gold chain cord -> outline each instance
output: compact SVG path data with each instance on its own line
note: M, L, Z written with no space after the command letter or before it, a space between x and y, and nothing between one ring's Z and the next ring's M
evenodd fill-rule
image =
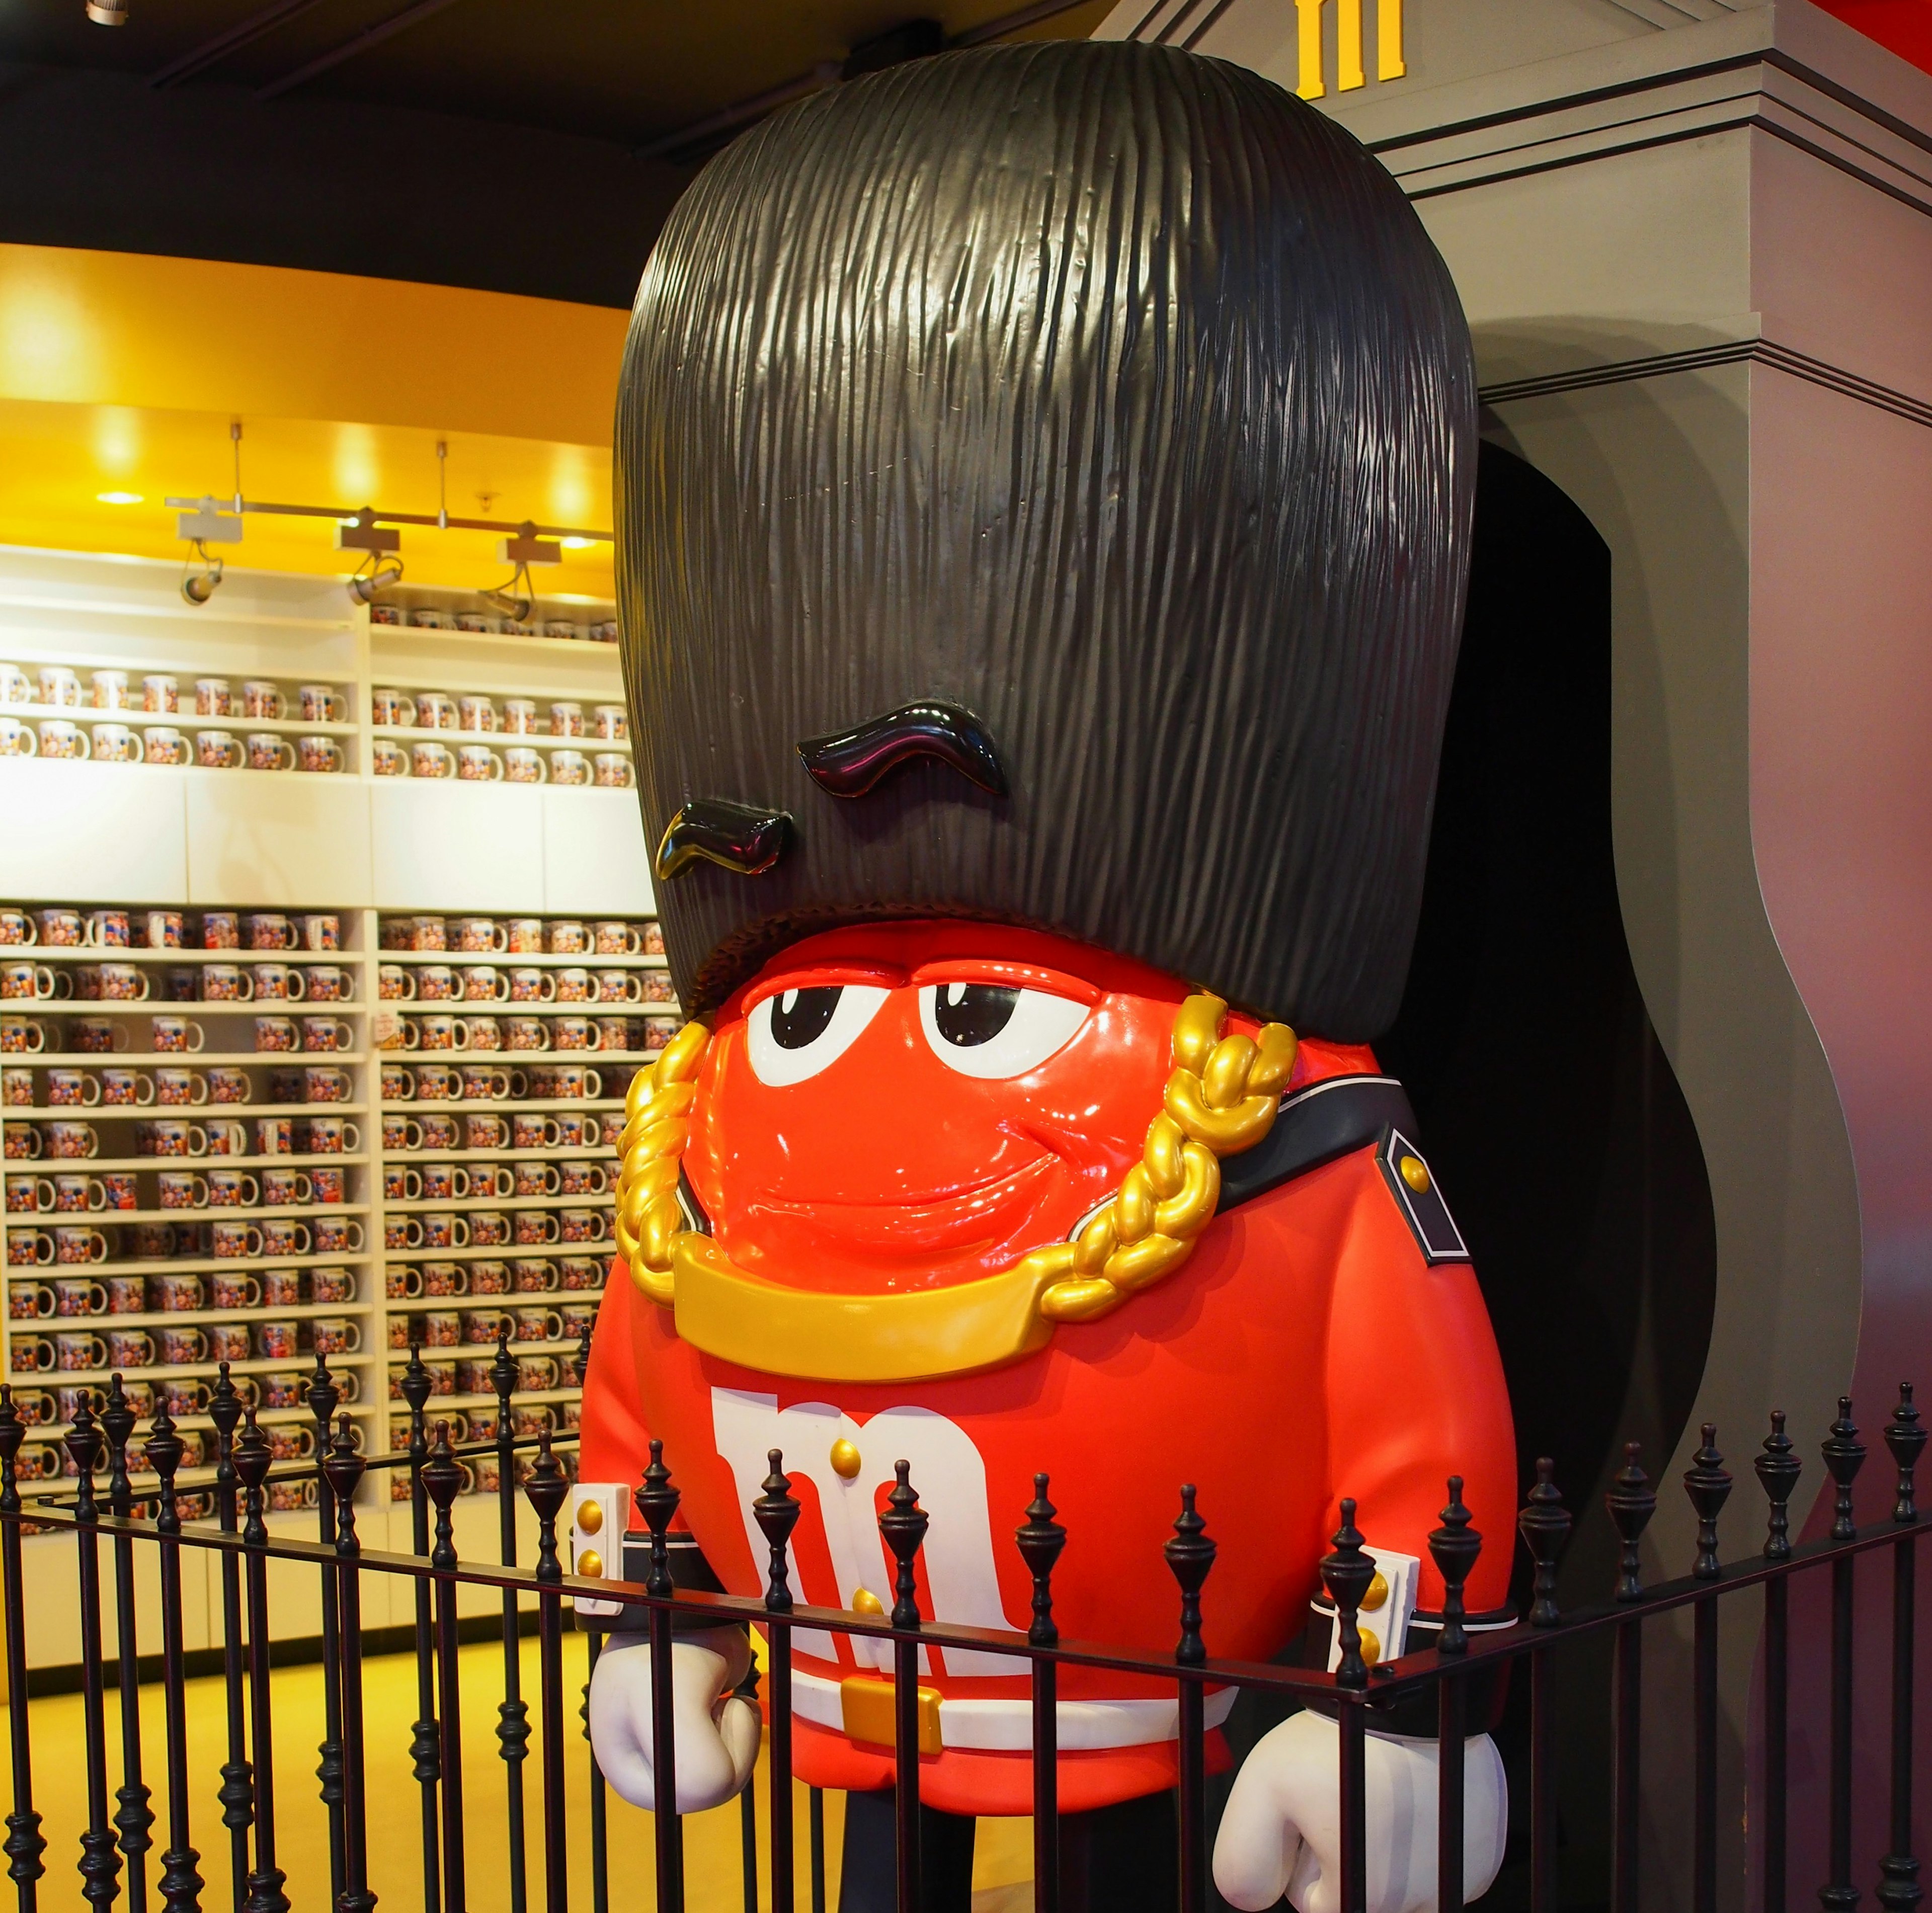
M1039 1312L1054 1323L1096 1320L1180 1267L1216 1211L1220 1188L1220 1159L1251 1148L1269 1132L1294 1064L1298 1039L1286 1024L1268 1023L1253 1037L1222 1034L1228 1006L1220 998L1204 991L1188 997L1176 1015L1162 1108L1148 1126L1142 1161L1128 1171L1115 1195L1087 1220L1072 1240L1031 1251L1018 1264L1046 1278ZM709 1030L695 1021L682 1027L651 1069L634 1077L626 1099L626 1124L619 1139L616 1247L640 1291L661 1306L674 1304L674 1248L684 1227L676 1192Z

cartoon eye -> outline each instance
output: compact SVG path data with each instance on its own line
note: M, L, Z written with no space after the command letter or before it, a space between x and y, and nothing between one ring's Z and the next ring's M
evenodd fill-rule
M920 988L920 1004L922 1027L931 1049L948 1067L963 1075L986 1080L1021 1076L1046 1061L1070 1040L1087 1018L1086 1006L1048 992L1004 985L948 982Z
M883 1005L888 993L884 988L861 985L803 987L777 993L760 1001L748 1018L747 1054L754 1072L761 1084L782 1087L808 1080L824 1070L852 1045Z

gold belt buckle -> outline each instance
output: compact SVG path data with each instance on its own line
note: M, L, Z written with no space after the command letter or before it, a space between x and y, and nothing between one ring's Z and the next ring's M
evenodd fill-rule
M890 1747L896 1747L895 1682L855 1676L841 1681L842 1725L847 1736L855 1741ZM922 1686L917 1688L917 1751L922 1755L938 1755L943 1749L940 1715L943 1697L938 1691Z

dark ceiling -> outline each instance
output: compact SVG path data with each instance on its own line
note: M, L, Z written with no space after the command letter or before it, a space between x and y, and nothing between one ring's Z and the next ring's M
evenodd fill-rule
M93 24L80 0L0 0L0 239L231 258L626 304L652 237L698 163L764 111L850 73L950 46L1038 36L1085 37L1109 10L1109 0L952 0L911 16L906 0L716 0L678 7L657 0L128 0L125 25Z

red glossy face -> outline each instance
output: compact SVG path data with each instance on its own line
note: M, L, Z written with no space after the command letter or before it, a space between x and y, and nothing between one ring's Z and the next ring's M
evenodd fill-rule
M793 946L724 1006L708 1051L686 1169L723 1249L740 1267L768 1279L847 1293L949 1286L1004 1270L1031 1249L1064 1238L1138 1160L1168 1072L1172 1021L1185 986L1144 967L1042 934L970 923L920 922L860 927L823 934Z

